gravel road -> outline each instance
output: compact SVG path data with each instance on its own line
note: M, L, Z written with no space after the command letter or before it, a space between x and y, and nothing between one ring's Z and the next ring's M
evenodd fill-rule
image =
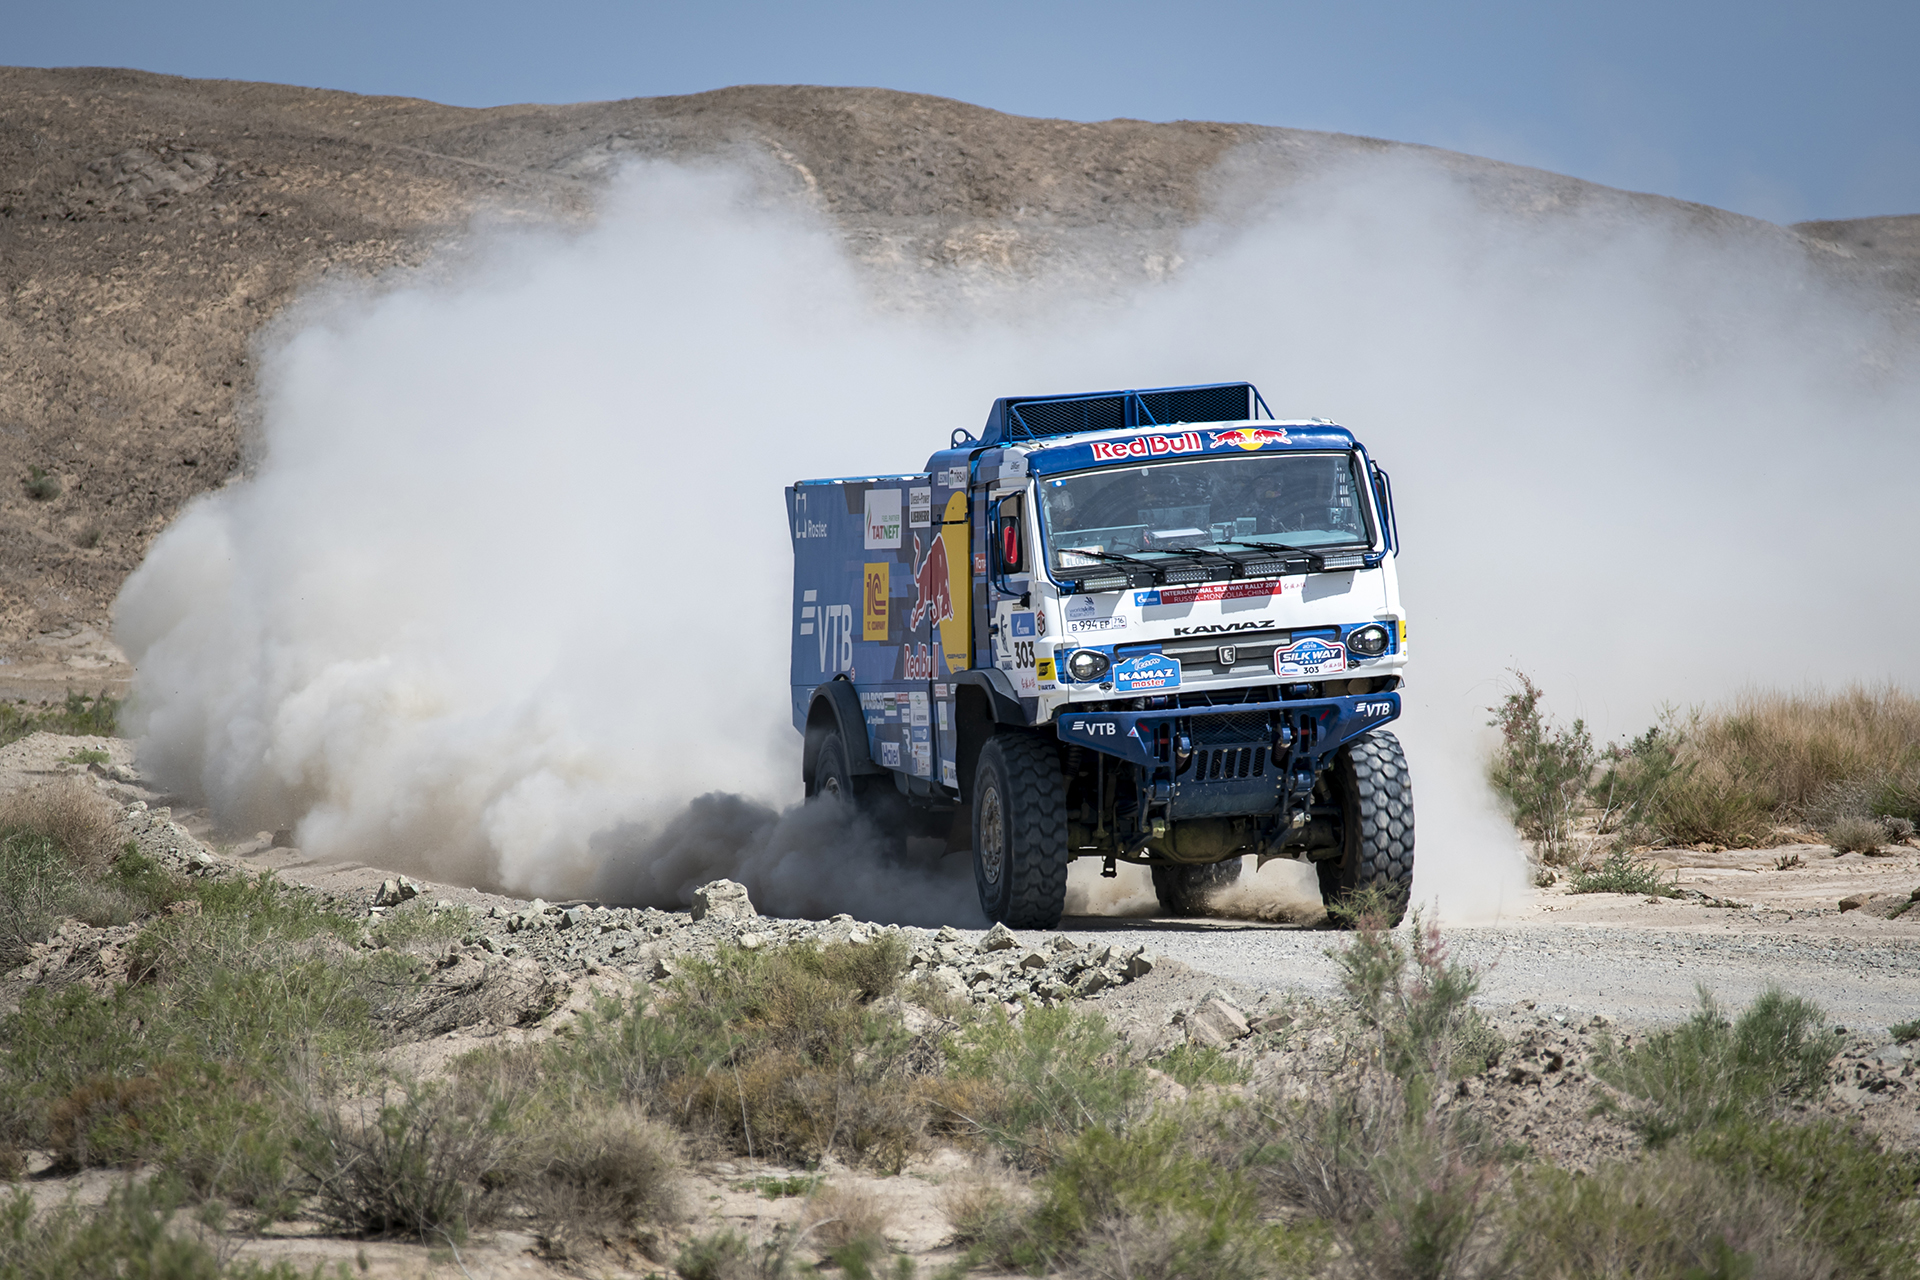
M1483 974L1478 1002L1493 1009L1532 999L1543 1013L1585 1018L1598 1013L1629 1025L1683 1019L1697 1004L1696 988L1703 985L1724 1004L1738 1008L1772 984L1818 1002L1838 1024L1859 1032L1883 1032L1891 1024L1920 1017L1920 933L1881 937L1835 938L1829 921L1821 933L1742 922L1708 922L1701 927L1628 928L1567 924L1447 929L1451 951ZM1065 922L1068 932L1091 931L1113 944L1141 945L1200 970L1263 991L1328 994L1337 988L1337 967L1325 952L1340 940L1339 933L1257 923L1079 918Z

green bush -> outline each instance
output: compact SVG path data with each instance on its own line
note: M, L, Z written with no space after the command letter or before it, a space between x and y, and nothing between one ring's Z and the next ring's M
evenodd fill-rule
M1731 1022L1703 988L1697 1012L1682 1026L1653 1035L1628 1049L1603 1040L1595 1061L1594 1074L1638 1102L1627 1114L1651 1146L1660 1146L1680 1136L1743 1119L1764 1116L1785 1100L1814 1096L1823 1089L1837 1043L1824 1026L1824 1015L1814 1003L1770 988Z
M77 736L115 736L121 702L106 694L89 695L70 690L62 703L49 707L30 704L23 700L13 703L0 703L0 746L42 731Z
M1251 1077L1248 1067L1230 1058L1215 1047L1180 1044L1151 1064L1171 1077L1176 1083L1190 1089L1205 1085L1220 1086L1243 1084Z
M1688 738L1685 731L1677 726L1674 709L1665 708L1661 722L1625 744L1609 744L1601 754L1598 775L1587 788L1587 801L1597 809L1597 830L1602 834L1618 833L1639 840L1655 835L1670 796L1689 782L1698 762L1682 754Z
M59 477L50 473L43 468L36 465L29 467L29 475L23 483L24 490L31 500L38 501L47 501L59 496L63 490L62 482Z
M1585 1177L1554 1168L1537 1168L1517 1174L1505 1227L1505 1273L1528 1280L1627 1280L1631 1277L1672 1277L1676 1280L1794 1280L1855 1274L1837 1269L1832 1254L1799 1234L1793 1199L1672 1148L1640 1161L1610 1164Z
M1523 834L1535 841L1543 861L1554 865L1566 860L1572 828L1596 762L1591 736L1581 719L1564 729L1548 720L1541 707L1542 693L1525 673L1515 672L1521 688L1507 695L1488 723L1501 731L1501 742L1489 766L1488 778Z
M927 1108L909 1087L913 1076L936 1065L935 1055L905 1031L898 1014L874 1002L877 995L896 986L905 967L906 947L890 934L864 946L795 947L755 952L726 948L711 962L696 962L655 992L650 1013L610 1001L582 1018L575 1036L551 1050L550 1069L555 1079L573 1081L605 1098L634 1102L672 1119L689 1132L748 1156L813 1161L832 1151L897 1169L920 1144Z
M1679 894L1674 881L1664 876L1654 863L1634 857L1628 849L1616 844L1606 855L1599 866L1594 868L1576 868L1569 878L1569 892L1577 894L1594 893L1615 893L1673 897Z
M975 1225L978 1255L1001 1266L1040 1272L1057 1269L1127 1276L1232 1280L1280 1274L1299 1274L1323 1255L1324 1245L1315 1233L1265 1222L1255 1183L1248 1171L1213 1157L1178 1118L1162 1116L1117 1133L1101 1124L1085 1129L1061 1147L1041 1184L1039 1202L1025 1215L1000 1214L996 1223Z
M128 1280L296 1280L299 1274L288 1262L264 1268L250 1261L230 1262L205 1237L207 1230L185 1233L172 1225L181 1205L180 1197L162 1181L132 1182L113 1191L100 1209L89 1211L70 1203L36 1216L32 1194L21 1188L0 1204L0 1275L12 1280L90 1280L94 1277L124 1277Z
M1132 1061L1125 1045L1098 1015L1078 1013L1069 1005L1030 1009L1017 1020L996 1009L946 1046L949 1069L958 1082L978 1082L991 1088L979 1096L989 1107L972 1119L978 1131L1028 1165L1047 1165L1061 1146L1090 1125L1119 1129L1137 1112L1144 1095L1145 1078Z
M1691 1153L1733 1179L1762 1186L1794 1205L1793 1220L1799 1234L1829 1251L1845 1276L1891 1280L1907 1280L1920 1274L1920 1161L1914 1153L1888 1153L1870 1136L1837 1121L1787 1122L1744 1119L1696 1134L1688 1144Z

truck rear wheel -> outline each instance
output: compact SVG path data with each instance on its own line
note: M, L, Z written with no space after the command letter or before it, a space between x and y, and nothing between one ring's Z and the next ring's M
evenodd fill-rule
M1354 895L1366 889L1377 889L1385 899L1391 925L1400 923L1410 895L1414 861L1414 816L1411 783L1402 747L1392 732L1376 731L1352 741L1339 752L1329 782L1341 815L1343 834L1342 855L1316 864L1322 896L1329 912L1347 904Z
M1017 928L1052 928L1063 915L1069 859L1064 784L1057 756L1051 745L1027 735L1003 734L989 738L981 750L973 779L972 816L973 861L980 903L987 918Z
M1164 911L1176 917L1191 917L1203 914L1213 893L1237 881L1242 871L1242 859L1236 856L1214 864L1194 865L1152 866L1151 873L1155 893Z
M907 806L887 775L852 775L844 742L836 729L827 733L820 741L812 774L806 781L806 797L833 796L852 806L869 820L880 840L880 854L883 859L896 860L904 858L909 827Z

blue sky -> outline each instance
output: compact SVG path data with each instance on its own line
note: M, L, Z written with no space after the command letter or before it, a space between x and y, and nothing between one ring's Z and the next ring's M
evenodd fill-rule
M299 6L230 0L71 0L33 6L14 0L0 30L0 64L124 66L192 76L277 81L478 106L524 101L559 102L696 92L745 82L871 85L948 96L1019 114L1075 118L1214 119L1340 131L1443 146L1785 221L1920 212L1920 4L1910 0L1750 3L1614 0L1607 4L1198 2L944 3L580 0L533 4L494 0L312 0Z

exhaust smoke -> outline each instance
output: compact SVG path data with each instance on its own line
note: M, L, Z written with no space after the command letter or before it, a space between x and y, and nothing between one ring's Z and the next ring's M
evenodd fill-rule
M964 858L903 874L845 813L797 808L799 743L786 718L791 559L779 489L797 477L910 470L1000 394L1252 378L1281 417L1326 415L1351 427L1395 477L1414 662L1403 721L1420 815L1416 893L1452 922L1489 918L1527 892L1521 850L1480 780L1486 720L1508 667L1523 668L1605 735L1642 729L1663 702L1701 703L1746 685L1911 677L1916 602L1901 548L1919 405L1912 340L1828 285L1790 237L1717 238L1676 223L1500 212L1442 170L1402 160L1353 167L1275 196L1227 201L1233 215L1193 235L1177 275L1117 298L1041 278L984 298L905 303L848 263L826 223L724 172L641 164L615 183L595 226L580 233L504 230L438 281L310 300L266 356L262 458L254 475L191 505L157 541L116 602L116 637L138 666L132 713L147 770L237 831L293 824L306 850L517 892L682 905L705 879L738 878L773 913L980 924ZM1123 911L1139 892L1076 876L1076 900Z

